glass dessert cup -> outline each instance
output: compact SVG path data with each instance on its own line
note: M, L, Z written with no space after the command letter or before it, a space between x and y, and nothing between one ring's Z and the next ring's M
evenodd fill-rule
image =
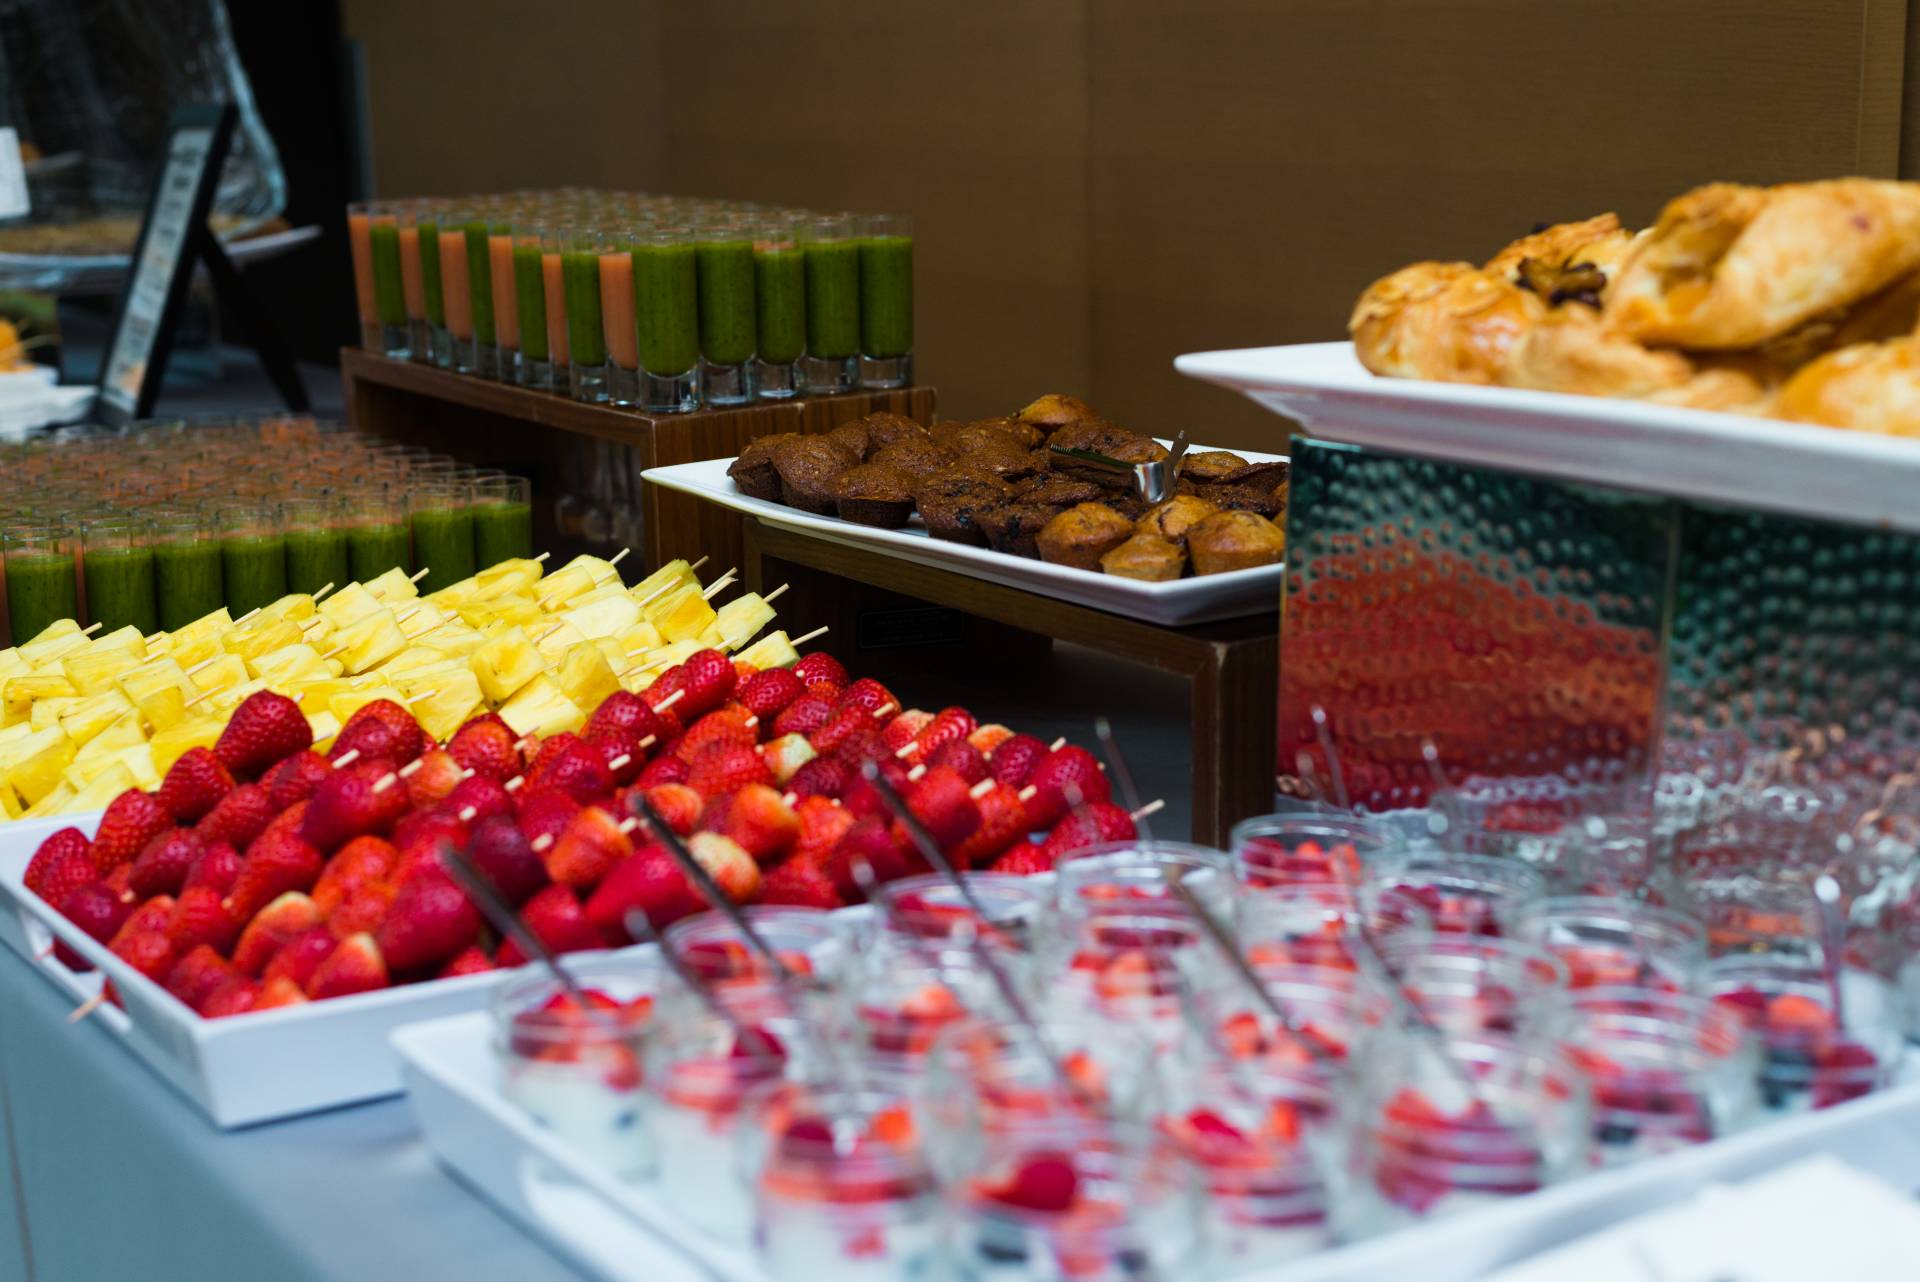
M934 1266L941 1244L941 1199L906 1094L879 1083L804 1084L782 1081L762 1089L749 1106L750 1121L740 1127L739 1166L752 1200L752 1240L768 1277L796 1282L821 1278L888 1280L922 1274Z
M1167 885L1177 872L1186 888L1224 920L1231 920L1236 897L1229 857L1216 849L1175 842L1135 840L1097 844L1066 853L1056 865L1055 904L1063 918L1089 910L1105 911L1119 905L1157 904L1179 907L1179 901Z
M1203 1194L1201 1212L1213 1270L1227 1273L1284 1263L1310 1255L1332 1244L1325 1187L1308 1135L1324 1144L1331 1129L1333 1089L1329 1080L1313 1067L1223 1061L1207 1056L1170 1075L1169 1099L1153 1125L1176 1146L1193 1170Z
M1433 797L1431 814L1440 820L1435 838L1448 849L1476 855L1515 860L1536 868L1555 885L1573 890L1578 884L1576 818L1611 792L1578 786L1558 777L1533 778L1470 779Z
M942 941L916 941L911 944L885 937L865 951L849 977L842 1006L844 1026L855 1046L869 1056L906 1067L923 1063L946 1029L971 1017L1000 1021L1011 1017L996 981L970 949ZM1003 974L1025 998L1031 980L1026 957L1003 950L995 959Z
M1719 958L1707 965L1703 980L1707 994L1740 1015L1759 1045L1758 1086L1762 1104L1773 1113L1794 1113L1824 1108L1864 1096L1889 1084L1902 1054L1907 1015L1901 992L1883 978L1848 968L1839 976L1845 1020L1837 1019L1822 966L1803 959L1765 954Z
M1330 1087L1329 1074L1343 1070L1357 1044L1389 1023L1390 1003L1354 970L1269 962L1254 965L1255 974L1294 1027L1290 1028L1249 990L1243 977L1224 969L1193 985L1188 1009L1195 1041L1212 1054L1256 1070L1319 1076Z
M1470 1094L1425 1035L1395 1031L1368 1042L1357 1077L1340 1103L1340 1142L1323 1151L1337 1237L1344 1241L1365 1239L1420 1220L1449 1215L1537 1191L1586 1168L1591 1147L1590 1090L1584 1075L1562 1054L1530 1040L1493 1035L1444 1038L1444 1052L1474 1084Z
M1525 908L1545 895L1546 881L1540 872L1515 860L1434 850L1416 850L1388 858L1373 868L1368 883L1374 890L1400 889L1429 912L1436 932L1492 936L1502 936Z
M1202 1245L1197 1194L1190 1168L1175 1144L1150 1128L1071 1117L1034 1122L1021 1131L995 1136L948 1188L952 1261L961 1278L995 1282L1072 1278L1085 1282L1189 1276Z
M1228 837L1236 873L1243 883L1258 887L1298 883L1359 884L1372 862L1405 844L1380 824L1358 817L1300 813L1262 816L1238 823Z
M965 947L964 930L980 931L987 941L1003 948L1023 950L1031 945L1033 932L1050 899L1052 888L1036 878L1010 874L970 871L961 874L969 891L986 914L984 931L980 917L952 881L943 874L915 875L879 886L873 922L878 938L897 936L913 941L950 941Z
M1402 938L1381 947L1381 961L1404 995L1434 1024L1454 1036L1505 1035L1535 1031L1553 1018L1569 990L1567 969L1553 954L1528 944L1501 938L1440 934L1429 940Z
M1706 960L1705 928L1684 914L1625 900L1596 896L1547 898L1528 906L1512 926L1512 938L1552 952L1567 968L1572 989L1630 986L1678 992L1693 991Z
M590 1004L584 1011L544 968L530 970L498 988L493 996L494 1047L504 1096L596 1164L627 1180L650 1175L656 1160L642 1103L643 1063L647 1041L654 1031L653 1010L664 972L655 956L574 960L569 966Z
M1238 935L1250 962L1330 967L1352 971L1360 968L1369 937L1375 948L1395 938L1432 939L1432 917L1413 897L1396 888L1381 889L1348 883L1295 882L1271 885L1241 899Z
M660 1196L669 1209L709 1235L729 1240L744 1240L752 1223L752 1205L739 1178L736 1156L739 1126L751 1097L783 1079L801 1080L817 1069L813 1047L823 1025L810 1007L796 1012L782 993L764 985L744 984L722 992L721 998L732 1018L723 1019L683 996L671 1005L649 1045L645 1066L653 1140L659 1156Z
M1571 996L1563 1008L1564 1031L1559 1038L1564 1053L1590 1078L1595 1164L1607 1167L1632 1163L1733 1133L1751 1121L1759 1105L1756 1084L1759 1050L1739 1015L1726 1005L1702 997L1657 988L1607 987L1586 989Z
M756 906L743 910L755 933L767 944L796 978L823 986L837 983L852 959L844 928L830 914L816 909L776 906ZM765 961L721 913L708 911L668 926L664 939L686 965L710 985L722 988L742 984L763 984L771 977Z

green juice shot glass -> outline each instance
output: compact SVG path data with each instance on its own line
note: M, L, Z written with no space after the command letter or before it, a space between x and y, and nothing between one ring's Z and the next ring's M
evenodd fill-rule
M913 242L910 222L905 216L888 214L872 217L859 244L860 330L859 386L869 389L888 389L909 386L913 380Z
M353 582L367 583L395 567L411 572L411 536L408 517L408 506L403 489L370 486L348 494L343 501L344 535L348 558L348 576Z
M419 584L421 594L433 592L471 576L476 570L473 530L473 491L470 482L444 479L415 486L409 501L409 517L415 565L426 572Z
M592 227L575 224L560 233L562 282L566 313L569 354L569 388L573 399L588 403L605 403L609 398L607 345L603 325L603 300L599 238Z
M855 386L860 342L860 241L854 219L847 215L827 215L810 220L802 227L807 321L807 351L800 361L802 390L809 395L827 395L848 392Z
M540 228L526 224L516 224L512 237L511 260L520 347L518 379L521 386L543 391L553 389L553 366L549 345Z
M277 503L246 503L224 507L219 514L221 571L229 613L236 619L247 612L267 606L287 593L286 553L285 536Z
M75 538L69 529L54 525L21 525L0 533L0 554L4 559L9 624L15 645L31 639L57 621L79 618L78 576Z
M529 558L533 555L533 518L530 481L526 477L507 475L488 475L475 482L475 500L471 509L475 566L483 570L510 559Z
M780 400L797 396L800 386L799 362L806 349L806 307L804 254L791 219L768 219L756 230L754 257L757 350L754 374L755 394L762 399Z
M221 608L225 603L221 542L213 522L190 511L156 517L151 536L159 626L168 631L176 630Z
M700 349L700 400L707 405L738 405L753 400L754 357L757 349L756 270L751 226L735 219L706 226L695 243L698 325Z
M487 218L475 215L469 218L464 227L464 246L473 343L472 371L481 377L495 379L501 378L501 364L496 325L489 245L491 229Z
M428 362L440 368L452 368L452 339L447 326L443 277L443 266L439 243L440 222L445 213L435 208L423 208L416 221L422 284L422 300L426 321Z
M303 498L291 499L282 504L285 532L286 585L289 592L313 594L328 586L341 587L353 579L342 504L337 498Z
M398 219L392 207L376 206L370 215L369 240L376 307L381 327L381 352L395 359L410 359L411 347L403 279Z
M693 233L685 227L664 227L642 234L632 248L638 353L641 369L640 405L651 412L687 412L699 404L699 374L698 269Z
M143 518L120 516L88 521L81 527L81 565L87 622L100 624L104 634L132 624L144 634L154 633L160 626L156 599L154 553L148 541L149 525Z

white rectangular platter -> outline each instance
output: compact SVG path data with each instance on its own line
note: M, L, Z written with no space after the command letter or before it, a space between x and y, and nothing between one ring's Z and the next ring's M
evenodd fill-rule
M643 473L646 480L751 515L782 529L963 574L1084 606L1163 625L1192 624L1277 611L1284 564L1162 582L1149 582L1069 567L934 538L917 522L897 531L868 526L742 495L727 475L730 457L658 468ZM1250 462L1280 461L1286 456L1235 450Z
M1650 493L1871 526L1920 531L1920 441L1626 400L1378 377L1362 367L1346 341L1196 353L1176 358L1179 372L1243 393L1267 408L1297 420L1315 437L1419 456Z
M66 816L34 832L25 821L0 827L0 938L27 964L78 1003L98 993L104 975L112 978L125 1009L104 1005L88 1017L107 1026L139 1060L196 1105L220 1128L238 1127L401 1093L400 1063L387 1039L401 1025L484 1007L501 972L401 986L358 995L215 1020L204 1019L114 955L25 888L22 878L33 853L45 835L71 822L91 836L100 816ZM50 955L55 936L97 967L92 973L75 973Z
M393 1040L406 1064L407 1088L426 1144L456 1176L595 1277L611 1282L674 1282L695 1278L764 1282L765 1276L744 1248L716 1243L669 1213L648 1184L624 1183L544 1128L500 1093L492 1057L489 1019L481 1012L401 1029ZM1628 1168L1595 1174L1531 1195L1280 1266L1236 1275L1237 1282L1470 1282L1490 1271L1646 1211L1679 1202L1705 1184L1745 1178L1812 1151L1828 1153L1907 1189L1920 1183L1920 1064L1910 1055L1900 1086L1824 1111L1770 1122L1754 1130Z

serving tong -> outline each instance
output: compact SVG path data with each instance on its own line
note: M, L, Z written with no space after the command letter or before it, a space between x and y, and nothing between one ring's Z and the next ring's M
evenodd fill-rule
M1171 495L1188 445L1183 429L1174 438L1166 458L1142 463L1131 463L1094 451L1062 446L1049 446L1050 452L1105 471L1130 474L1135 492L1149 503L1159 503Z

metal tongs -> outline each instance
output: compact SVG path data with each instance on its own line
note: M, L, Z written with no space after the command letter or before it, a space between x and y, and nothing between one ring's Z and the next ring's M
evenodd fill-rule
M1170 496L1188 446L1184 429L1173 440L1167 458L1135 464L1093 451L1061 446L1049 446L1051 453L1107 471L1132 474L1134 490L1149 503L1158 503Z

